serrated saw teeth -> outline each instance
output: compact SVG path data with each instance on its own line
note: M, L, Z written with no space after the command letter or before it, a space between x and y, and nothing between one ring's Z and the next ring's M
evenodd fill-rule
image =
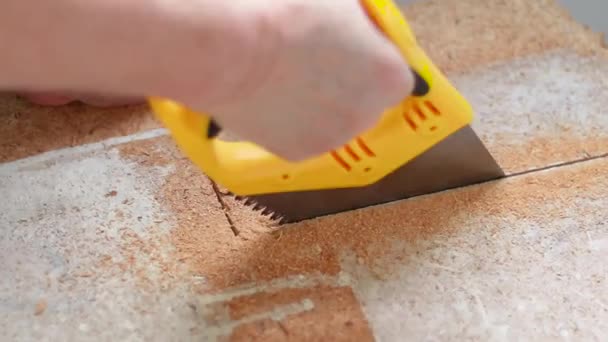
M285 218L281 214L277 213L271 209L259 203L253 199L245 196L237 196L233 195L232 197L239 202L243 204L248 208L252 209L252 211L256 212L272 221L277 224L281 224L285 222Z

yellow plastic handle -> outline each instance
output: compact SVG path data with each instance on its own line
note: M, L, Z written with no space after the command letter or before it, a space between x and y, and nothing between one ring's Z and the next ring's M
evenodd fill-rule
M251 143L224 141L213 136L214 124L208 115L194 112L170 99L150 98L149 102L156 115L167 128L184 153L213 180L237 195L255 195L271 193L365 186L377 181L425 151L457 130L470 123L473 117L471 107L433 64L418 45L410 28L397 6L391 0L364 0L363 4L373 20L396 45L417 76L417 84L414 93L398 105L385 111L374 128L363 133L341 148L298 163L288 162Z

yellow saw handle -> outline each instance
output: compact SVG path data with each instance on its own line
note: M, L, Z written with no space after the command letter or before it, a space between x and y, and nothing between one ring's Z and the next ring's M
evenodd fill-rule
M467 102L432 63L417 43L413 33L399 9L391 0L363 0L362 2L370 16L399 49L416 76L415 91L398 105L385 111L374 128L360 135L342 147L311 159L295 163L283 160L260 147L248 142L223 141L216 136L217 127L208 115L194 112L171 100L153 97L149 99L152 110L169 131L184 153L213 180L235 194L245 196L284 192L365 186L374 183L411 160L459 129L470 123L473 118L471 107Z

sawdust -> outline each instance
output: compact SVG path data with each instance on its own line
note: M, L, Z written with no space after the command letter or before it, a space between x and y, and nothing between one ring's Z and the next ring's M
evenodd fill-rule
M601 35L590 30L572 19L570 15L553 0L526 1L522 0L429 0L418 2L404 7L404 12L421 45L436 64L446 73L465 73L484 65L541 53L562 48L582 54L606 53L602 46Z
M429 196L308 221L279 229L264 224L258 214L234 201L230 207L229 215L242 233L238 238L233 235L212 196L209 181L187 162L180 162L165 186L161 198L177 217L177 226L173 233L172 240L184 261L188 263L193 273L204 275L211 290L219 290L244 283L257 282L301 274L320 274L335 275L340 271L340 257L344 251L353 251L361 263L373 268L376 261L394 241L405 241L413 244L436 234L452 234L472 225L469 220L477 216L494 215L545 222L562 216L565 203L555 203L576 197L590 199L604 196L608 180L608 163L587 163L580 166L553 170L550 177L542 173L507 179L482 186L471 187L435 196ZM554 204L540 210L538 208L549 202ZM185 189L189 189L187 198L181 197ZM231 203L230 197L225 197L226 202Z
M163 136L157 138L138 141L137 142L122 144L118 146L118 151L123 158L133 161L144 167L166 166L171 164L177 159L185 159L186 157L177 150L174 142L170 136Z
M191 266L198 265L206 265L202 268L195 267L191 270L196 274L202 274L207 279L221 279L225 273L238 274L242 268L237 264L225 258L232 258L231 253L240 253L241 247L245 240L239 237L235 237L218 202L209 180L186 161L181 161L175 166L180 170L170 177L160 197L164 204L169 205L172 211L177 215L178 227L172 233L171 239L176 248L181 261ZM245 274L241 274L243 281L250 278ZM210 252L213 256L209 257Z
M160 216L152 218L153 224L147 228L145 235L137 233L127 226L121 227L118 231L117 239L120 244L120 253L116 255L101 255L96 266L103 270L105 275L121 278L127 273L134 275L136 285L145 290L152 290L156 288L169 289L176 285L183 276L185 271L174 251L166 248L173 245L165 230L161 229L160 225L165 223L166 218ZM116 147L122 157L146 168L159 167L165 167L169 165L175 160L183 157L177 154L170 137L166 136L158 138L120 145ZM115 208L114 217L108 220L107 225L116 225L128 219L134 219L130 215L126 218L125 207L133 204L132 200L126 199L121 202L121 207ZM78 277L96 277L100 274L95 270L87 270L74 275ZM106 198L118 196L117 190L112 190L105 194ZM150 179L149 182L156 182L163 183L164 179ZM105 234L104 227L98 227L98 234Z
M162 251L166 246L170 245L170 241L165 237L157 235L145 240L133 235L123 232L120 237L121 239L121 251L119 255L110 258L103 256L97 264L99 268L104 270L104 275L124 279L124 274L133 274L135 282L134 285L145 291L152 291L159 288L166 290L174 288L183 277L184 272L172 256L163 255ZM90 272L90 276L97 276L98 271Z
M0 96L0 162L6 162L57 149L70 146L75 146L98 141L112 137L126 135L158 127L157 123L146 106L132 106L117 108L100 109L78 104L59 107L47 107L32 105L12 96Z
M126 228L121 230L120 234L121 248L120 257L110 265L115 271L124 273L129 272L135 276L136 285L145 290L151 290L158 288L168 289L175 285L175 281L181 275L179 264L175 262L173 255L167 256L163 254L164 247L170 244L169 239L165 236L156 232L148 232L149 236L144 239ZM108 261L107 258L101 258L99 265L107 265Z
M105 197L113 197L117 196L117 191L113 190L105 194Z
M230 241L234 236L228 225L224 214L209 179L196 168L192 164L178 149L169 136L134 142L118 146L121 157L132 161L145 168L160 166L173 165L176 171L166 179L159 180L159 187L163 189L156 197L160 202L177 204L173 208L179 218L178 223L184 230L174 230L172 236L163 236L164 242L169 245L175 246L175 250L161 267L171 269L179 268L183 264L189 265L199 263L206 259L208 251L213 250L215 245L220 245L224 241ZM124 239L124 245L123 249L127 255L132 255L143 249L147 254L154 251L156 246L162 245L163 241L150 239L144 241L131 234L128 239ZM201 234L188 234L192 230ZM123 264L125 268L131 268L130 264ZM215 270L219 274L223 270ZM167 261L173 259L173 264ZM174 176L179 173L179 177Z
M34 315L39 316L43 314L46 310L48 306L48 302L44 299L40 299L36 304L34 312Z
M287 339L291 341L308 341L312 340L335 341L374 341L373 335L355 296L349 287L315 287L304 289L288 289L273 293L259 293L249 296L237 298L227 304L232 318L236 320L256 314L267 312L285 305L310 300L314 305L312 309L277 319L266 319L240 325L235 329L230 337L230 341L283 341Z

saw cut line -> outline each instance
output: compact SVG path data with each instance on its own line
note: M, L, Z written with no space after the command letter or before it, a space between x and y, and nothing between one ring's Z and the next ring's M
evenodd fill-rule
M239 236L240 232L240 231L236 226L233 221L228 212L228 207L224 201L222 197L221 192L215 182L207 177L212 185L213 190L218 202L220 205L225 217L234 236Z
M601 159L608 158L608 153L598 155L594 156L590 156L586 158L559 163L549 165L542 167L519 172L510 174L504 178L509 178L521 176L533 173L545 171L573 165L584 163Z

